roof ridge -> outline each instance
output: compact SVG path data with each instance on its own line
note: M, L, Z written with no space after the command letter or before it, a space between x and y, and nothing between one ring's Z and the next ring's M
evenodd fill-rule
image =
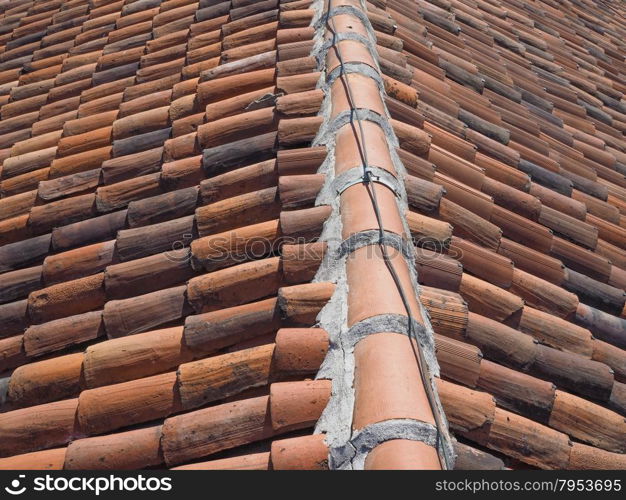
M330 445L331 468L368 468L371 462L382 468L390 458L397 465L421 468L453 468L453 451L432 377L438 374L432 329L417 296L417 281L412 253L404 256L391 246L394 255L386 257L380 251L389 243L374 237L347 248L347 255L336 254L335 261L325 263L345 279L345 288L338 287L338 295L327 307L336 312L326 326L341 354L331 353L325 367L331 374L336 388L318 430L326 431ZM389 119L384 103L386 94L371 25L363 3L357 1L340 0L328 3L328 10L317 12L318 58L323 66L325 77L321 85L326 95L325 120L315 141L330 148L324 201L336 207L326 226L335 226L332 235L326 230L326 236L343 242L376 230L407 239L410 235L402 206L406 205L402 163L389 146L398 142L393 129L400 130L415 152L428 150L429 136L421 130ZM344 178L354 169L354 179L332 193L333 179ZM375 175L367 182L362 172L369 174L374 166L389 176ZM352 341L349 335L358 328L364 331ZM394 283L389 265L401 280ZM370 396L378 393L383 401L373 401ZM375 210L379 199L380 221ZM395 316L405 318L404 323L396 321ZM412 317L411 322L405 320L408 312ZM404 300L408 301L410 312L406 310ZM353 411L346 410L353 400ZM418 432L414 425L425 426ZM394 450L403 449L401 457ZM425 351L422 358L416 349ZM319 377L328 375L323 369ZM376 458L379 453L388 458ZM354 376L354 395L351 389ZM346 427L351 420L352 430Z

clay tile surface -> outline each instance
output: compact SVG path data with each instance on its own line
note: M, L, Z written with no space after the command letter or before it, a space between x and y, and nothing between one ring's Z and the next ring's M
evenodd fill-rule
M152 1L0 2L0 469L201 469L272 470L385 469L626 468L626 54L623 1L388 0Z

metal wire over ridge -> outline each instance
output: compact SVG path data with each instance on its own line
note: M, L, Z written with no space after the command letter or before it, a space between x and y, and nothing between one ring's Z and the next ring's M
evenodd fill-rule
M329 47L333 49L339 62L340 72L339 77L345 90L350 108L350 125L353 131L363 169L362 181L368 192L377 222L379 235L378 244L385 264L394 282L396 288L400 296L408 318L408 337L417 363L421 381L424 387L432 414L435 420L436 434L436 442L435 446L439 463L442 470L446 470L449 459L445 445L441 447L441 430L443 426L440 413L437 409L434 392L431 383L431 379L426 361L413 327L414 319L408 298L403 286L390 258L385 240L385 231L374 185L373 173L370 169L367 152L365 136L362 121L358 115L355 103L342 56L337 45L337 33L333 17L330 15L332 0L328 0L328 6L325 15L327 24L332 36L332 43ZM443 461L440 456L439 449L445 457Z

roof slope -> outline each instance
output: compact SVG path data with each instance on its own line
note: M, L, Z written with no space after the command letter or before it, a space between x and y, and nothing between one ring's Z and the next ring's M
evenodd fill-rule
M298 469L357 468L626 468L626 62L624 2L481 0L352 0L312 1L123 0L5 1L0 5L0 468L99 469L181 468ZM373 174L371 183L362 183L363 166ZM377 220L371 193L381 209Z

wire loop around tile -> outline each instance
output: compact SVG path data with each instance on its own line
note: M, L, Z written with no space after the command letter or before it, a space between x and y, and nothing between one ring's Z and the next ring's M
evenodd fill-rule
M343 172L333 180L332 187L333 191L338 195L340 195L349 188L357 184L364 182L364 167L360 165ZM390 189L397 197L400 196L400 184L396 177L392 175L389 171L381 168L370 165L368 168L369 174L369 181L375 182L384 185Z

